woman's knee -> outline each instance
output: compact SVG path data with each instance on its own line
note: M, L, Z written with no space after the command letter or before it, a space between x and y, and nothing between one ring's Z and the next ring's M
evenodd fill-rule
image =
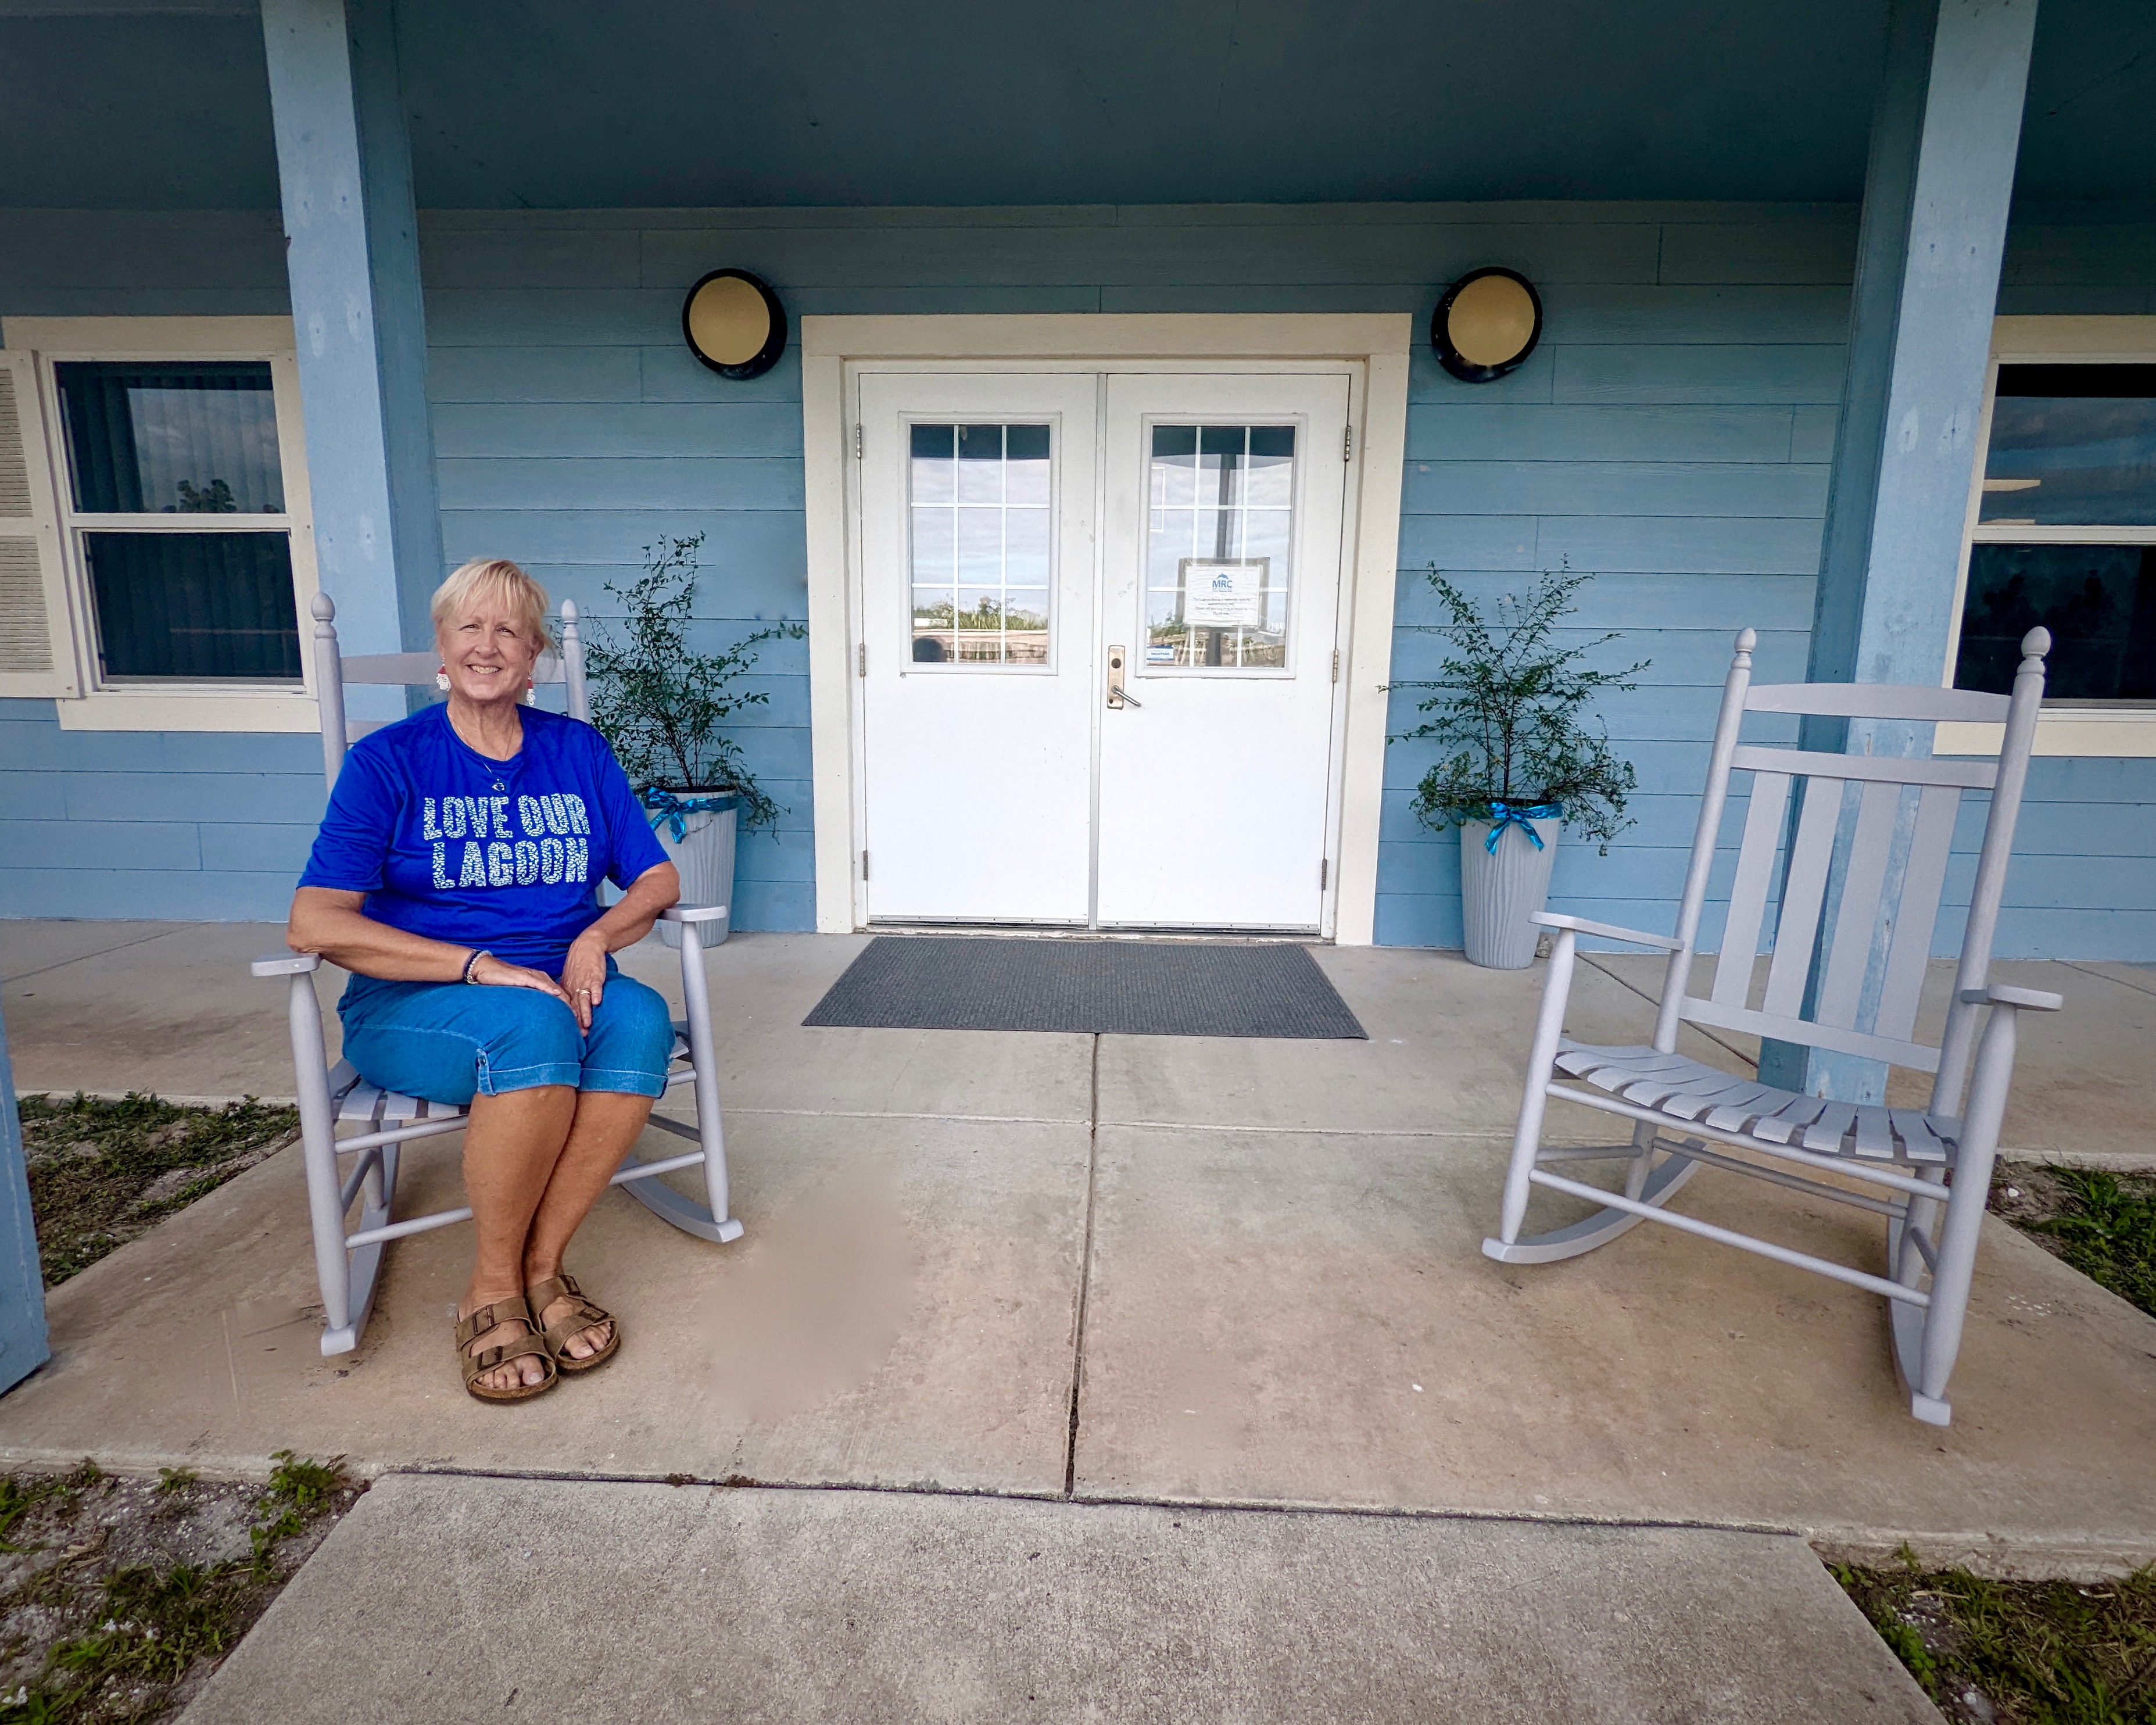
M484 1058L488 1067L499 1073L530 1071L537 1069L575 1069L582 1060L583 1039L573 1013L559 999L536 990L501 988L487 989L489 1016L492 1021L480 1035ZM573 1081L556 1078L547 1081Z
M622 975L609 980L584 1044L583 1061L587 1089L631 1089L655 1096L662 1089L672 1050L675 1034L670 1009L663 996L646 985Z

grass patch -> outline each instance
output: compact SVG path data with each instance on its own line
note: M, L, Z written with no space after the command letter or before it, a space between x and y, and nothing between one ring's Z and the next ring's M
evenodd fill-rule
M2156 1317L2156 1175L2046 1165L2015 1167L1994 1177L1992 1208L2078 1271Z
M0 1570L0 1724L150 1725L183 1707L360 1491L336 1462L311 1461L282 1450L266 1486L202 1481L186 1469L167 1469L158 1481L107 1479L89 1464L70 1475L0 1476L0 1517L14 1537Z
M185 1106L136 1093L116 1101L78 1095L69 1098L31 1095L19 1101L29 1187L46 1286L56 1286L282 1147L297 1131L297 1110L248 1100L218 1107Z
M2066 1581L2000 1581L1957 1569L1927 1569L1905 1548L1899 1567L1877 1568L1833 1565L1834 1575L1949 1720L2002 1725L2156 1725L2156 1564L2120 1579L2088 1585Z

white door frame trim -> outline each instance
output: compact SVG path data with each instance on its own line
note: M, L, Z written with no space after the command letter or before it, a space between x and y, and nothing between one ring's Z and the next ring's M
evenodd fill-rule
M1341 674L1346 690L1335 940L1364 946L1373 939L1380 819L1413 315L1399 313L803 316L801 324L816 906L819 932L848 932L856 927L856 799L852 778L855 691L851 607L853 431L844 389L848 362L880 360L972 362L1342 360L1363 368L1363 407L1350 464L1342 581L1349 593Z

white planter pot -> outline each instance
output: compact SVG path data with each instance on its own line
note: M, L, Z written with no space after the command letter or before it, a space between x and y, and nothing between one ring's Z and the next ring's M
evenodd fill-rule
M684 838L675 840L670 819L660 819L654 833L680 874L683 905L723 905L728 906L728 916L699 926L700 941L705 947L726 942L730 931L736 854L738 807L691 814L684 817ZM658 927L662 941L678 948L681 938L680 925L662 921ZM685 801L697 798L699 793L675 789L674 794Z
M1486 846L1492 824L1486 821L1464 822L1460 829L1465 948L1469 960L1483 967L1511 969L1526 968L1533 960L1539 930L1527 919L1544 907L1562 824L1561 818L1529 822L1543 842L1539 850L1517 821L1503 827L1493 854Z

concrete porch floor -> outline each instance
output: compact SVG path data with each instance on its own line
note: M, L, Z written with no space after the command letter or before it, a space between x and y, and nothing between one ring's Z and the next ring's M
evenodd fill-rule
M1948 1431L1917 1425L1894 1383L1880 1302L1853 1290L1652 1228L1572 1265L1513 1271L1484 1260L1540 973L1491 973L1429 951L1322 949L1317 956L1371 1034L1367 1044L808 1029L798 1022L862 944L859 937L739 936L710 957L742 1241L716 1249L678 1235L617 1194L594 1212L571 1266L624 1321L625 1349L608 1371L521 1408L483 1408L461 1393L447 1337L468 1245L454 1229L398 1245L363 1349L331 1361L318 1353L299 1162L287 1151L54 1291L53 1363L0 1402L0 1458L254 1469L271 1449L349 1455L357 1466L921 1488L1078 1499L1309 1507L1719 1526L1797 1532L1855 1551L1892 1548L2050 1569L2156 1558L2156 1324L1990 1222ZM18 1087L212 1096L290 1092L280 996L244 968L280 932L246 926L0 923L0 970ZM2126 1100L2156 1056L2156 976L2138 967L2020 964L2007 978L2065 993L2067 1009L2027 1038L2008 1138L2022 1152L2124 1161L2148 1155ZM1708 1172L1683 1206L1876 1266L1883 1245L1870 1223ZM1653 963L1596 958L1575 989L1573 1033L1599 1041L1645 1040ZM410 1153L413 1204L456 1201L455 1141ZM654 946L625 956L629 969L673 993L672 955ZM1735 1069L1740 1054L1697 1038L1686 1048Z

